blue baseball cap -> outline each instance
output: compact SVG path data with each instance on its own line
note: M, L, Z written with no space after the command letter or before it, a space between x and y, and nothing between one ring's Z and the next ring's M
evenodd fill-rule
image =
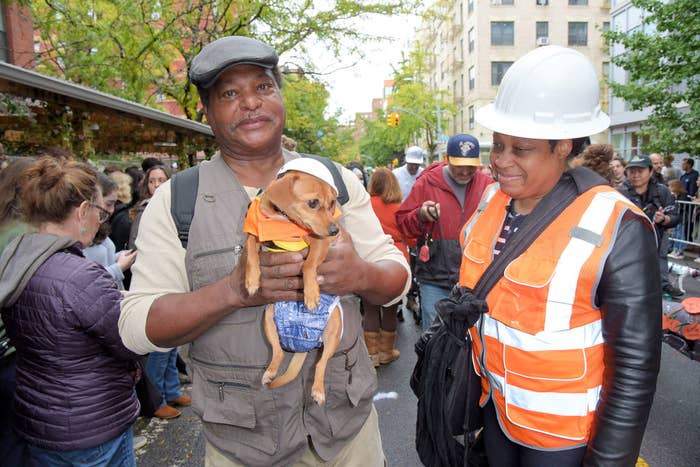
M448 163L455 166L480 166L481 162L479 156L480 148L478 140L473 136L465 134L458 134L449 138L446 151Z

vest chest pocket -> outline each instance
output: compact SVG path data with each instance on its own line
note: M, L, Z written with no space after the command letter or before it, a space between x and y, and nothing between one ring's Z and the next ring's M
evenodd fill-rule
M207 424L206 428L219 438L229 439L272 455L277 451L278 447L280 419L272 392L261 388L259 379L263 370L256 368L211 368L193 364L193 409L202 419Z
M243 245L239 244L232 245L230 240L219 242L213 242L205 248L199 249L188 254L188 273L193 289L197 289L217 281L231 273L242 255Z

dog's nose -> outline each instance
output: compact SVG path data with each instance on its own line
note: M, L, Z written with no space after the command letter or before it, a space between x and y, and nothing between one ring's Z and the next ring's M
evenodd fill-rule
M334 236L338 234L339 232L339 230L336 224L330 224L328 228L328 232L330 236Z

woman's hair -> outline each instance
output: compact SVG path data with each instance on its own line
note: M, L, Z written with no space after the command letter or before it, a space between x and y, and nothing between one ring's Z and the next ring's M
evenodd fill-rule
M132 198L132 177L124 172L113 172L108 175L113 179L117 186L117 197L120 202L127 205L131 202Z
M155 170L162 170L169 181L171 174L170 169L163 165L154 165L147 169L141 182L139 189L139 199L142 200L150 199L151 195L148 190L148 182L150 174Z
M98 180L101 190L103 196L107 196L113 192L117 191L118 187L115 181L109 176L101 172L97 173Z
M627 163L622 157L616 154L615 154L611 160L611 163L613 160L618 161L619 161L622 166L625 167L626 167Z
M673 193L673 195L677 197L683 194L687 194L687 190L683 184L680 180L675 179L670 181L669 180L668 186L669 190Z
M0 173L0 228L6 224L21 220L22 216L20 207L18 183L24 171L30 167L35 161L33 158L23 157L14 160L4 169Z
M614 177L610 165L614 152L611 144L591 144L586 147L581 154L572 161L572 166L581 166L589 168L610 182L612 182Z
M20 180L19 191L23 215L25 220L30 224L37 225L46 222L61 223L68 217L71 211L85 201L92 201L98 193L97 175L94 169L83 163L72 160L63 160L50 157L43 157L23 173Z
M399 183L395 175L388 168L380 167L375 170L372 175L369 182L368 191L371 196L381 196L383 202L388 204L395 203L400 203L402 200L402 194Z

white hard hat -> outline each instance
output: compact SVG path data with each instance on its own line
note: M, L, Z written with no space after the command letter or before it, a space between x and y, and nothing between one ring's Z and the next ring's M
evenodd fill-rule
M495 102L478 110L475 117L478 123L496 132L518 137L555 140L585 137L598 133L608 128L611 118L601 110L599 103L599 81L591 62L580 52L560 46L546 46L534 49L516 61L507 71L499 87Z
M408 163L419 164L423 164L424 160L424 151L420 147L416 146L411 146L405 150L405 162Z
M278 176L280 176L286 172L292 170L306 173L318 178L330 185L334 190L337 196L338 191L331 173L329 169L321 162L315 159L307 157L299 157L286 162L278 172Z

